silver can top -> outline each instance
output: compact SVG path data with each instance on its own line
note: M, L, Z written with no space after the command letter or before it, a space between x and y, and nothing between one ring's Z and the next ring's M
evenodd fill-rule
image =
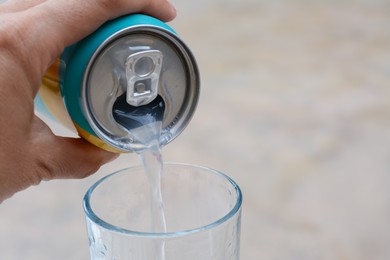
M146 25L128 27L116 33L101 44L89 61L83 81L82 92L82 106L88 121L94 131L102 140L116 148L125 152L136 151L142 148L140 141L131 133L143 123L129 119L125 124L114 112L117 108L130 110L136 113L146 111L162 118L160 146L166 145L182 132L191 119L196 107L199 96L200 84L199 74L195 59L188 48L177 35L163 28Z

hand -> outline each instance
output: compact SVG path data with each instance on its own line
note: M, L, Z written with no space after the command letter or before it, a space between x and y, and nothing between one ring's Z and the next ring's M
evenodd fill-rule
M114 159L117 155L104 151L79 138L68 138L55 136L48 127L38 118L34 114L34 98L40 86L42 77L47 69L65 47L76 42L91 33L106 21L125 14L134 13L144 13L166 21L172 20L176 14L174 7L165 0L13 0L0 5L0 202L17 192L30 186L39 184L43 180L49 180L57 178L82 178L88 176L98 170L100 166Z

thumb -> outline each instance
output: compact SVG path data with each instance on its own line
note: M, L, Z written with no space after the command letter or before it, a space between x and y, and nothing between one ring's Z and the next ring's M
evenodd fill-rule
M39 176L41 180L72 178L76 178L77 179L87 177L95 172L104 164L116 159L119 155L114 153L108 152L99 148L80 138L73 138L61 137L52 135L52 141L41 146L41 149L44 149L39 157L39 170L40 168Z

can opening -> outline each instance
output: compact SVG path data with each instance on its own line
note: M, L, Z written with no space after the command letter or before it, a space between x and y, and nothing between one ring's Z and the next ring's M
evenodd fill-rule
M163 119L165 108L165 104L161 96L159 95L152 101L148 104L140 106L133 106L128 104L126 98L127 94L125 93L118 97L113 106L113 111L112 109L113 116L116 122L121 125L129 131L142 126L157 122L164 120Z

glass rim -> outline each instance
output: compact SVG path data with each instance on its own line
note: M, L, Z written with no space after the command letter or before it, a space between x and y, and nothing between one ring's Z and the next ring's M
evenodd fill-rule
M181 166L202 169L219 176L228 181L233 187L237 196L234 207L226 214L222 217L206 225L199 227L181 231L169 232L149 232L135 231L113 225L103 220L96 215L91 206L90 202L90 198L96 188L109 177L124 171L143 167L139 165L125 168L114 172L100 179L91 186L87 191L83 199L83 207L87 218L99 226L105 229L123 234L124 235L154 238L167 238L180 237L211 229L222 224L238 213L240 211L242 204L242 193L240 188L236 182L224 173L204 166L182 163L167 162L162 165Z

